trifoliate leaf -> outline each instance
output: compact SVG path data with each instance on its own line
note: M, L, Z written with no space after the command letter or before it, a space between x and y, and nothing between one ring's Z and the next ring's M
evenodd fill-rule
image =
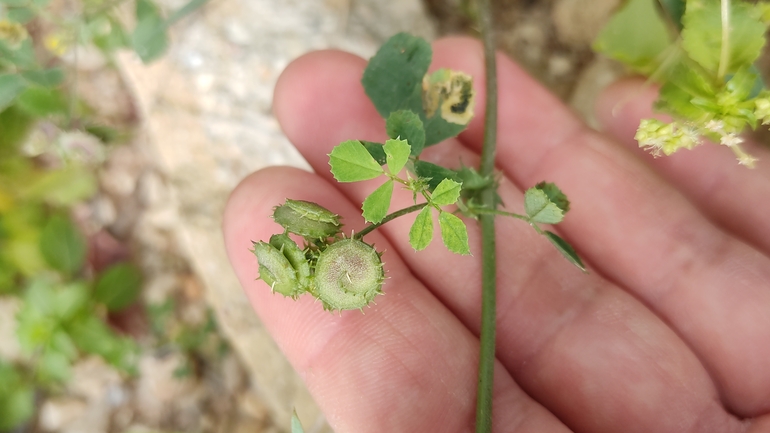
M539 183L534 187L546 193L549 200L553 203L566 214L569 210L570 206L570 202L564 193L553 183L543 181Z
M429 191L434 191L437 186L445 179L451 179L461 183L461 179L458 174L458 173L453 170L428 162L419 160L414 163L415 171L419 178L428 179L428 187Z
M665 24L655 7L655 0L629 0L623 8L613 16L592 45L595 50L623 63L638 72L649 75L656 71L661 64L662 53L671 45L671 38Z
M418 156L422 151L425 145L425 131L419 115L409 110L401 110L390 113L386 122L386 130L390 138L399 138L407 141L411 147L411 155Z
M525 211L532 221L541 223L552 224L559 223L563 218L563 211L557 205L550 201L546 193L538 188L534 187L529 189L525 193Z
M456 203L460 195L462 184L451 179L446 178L440 182L431 195L431 200L435 205L442 206L450 205Z
M392 180L388 180L365 199L362 207L363 211L363 215L366 221L374 223L379 223L387 214L390 204L393 191L394 183Z
M468 241L467 229L463 221L458 217L448 212L439 212L439 223L441 231L442 239L447 249L455 253L463 255L469 255L470 251Z
M426 206L418 214L409 232L409 240L410 244L416 251L420 251L426 248L432 240L434 232L433 224L433 220L431 212L431 207Z
M353 182L367 180L375 178L384 173L382 168L370 154L361 142L356 140L348 140L336 146L329 155L330 159L331 172L339 182Z
M759 10L744 1L729 1L729 16L723 17L721 11L721 2L713 0L688 0L685 13L683 17L682 46L691 58L707 70L721 75L734 72L753 63L759 56L765 41L764 34L767 27L762 21ZM724 22L729 23L729 30L723 35L722 27Z
M409 158L411 149L406 140L396 139L387 140L383 148L386 155L386 160L389 171L394 175L396 175L403 169Z
M550 231L545 231L544 234L547 239L551 242L564 257L582 271L587 273L587 271L581 259L577 254L573 247L562 238Z

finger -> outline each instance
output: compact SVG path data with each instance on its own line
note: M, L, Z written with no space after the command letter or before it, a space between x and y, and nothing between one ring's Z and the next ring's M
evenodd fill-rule
M716 392L699 362L670 330L633 298L596 276L576 278L577 272L529 228L508 220L498 222L499 238L516 240L497 244L501 262L498 276L499 286L498 356L528 392L543 402L573 428L580 430L617 431L632 425L639 431L681 431L682 425L712 424L730 432L738 422L724 412L716 399ZM359 82L364 65L362 60L344 53L329 52L307 55L289 66L278 82L274 104L276 114L285 132L320 175L329 178L327 154L335 144L350 138L381 139L382 120L366 101ZM477 332L480 271L479 260L450 254L437 241L421 253L414 253L406 242L410 218L393 220L382 228L394 248L405 258L411 271L471 329ZM454 140L428 151L432 157L457 162L461 158L468 162L473 156ZM369 183L336 185L356 204L375 187ZM521 202L521 192L504 179L500 192L506 202ZM469 228L473 251L478 251L478 232L473 224ZM405 205L410 199L396 193L393 210ZM318 108L333 96L345 101L322 110ZM317 116L312 125L302 122L311 115Z
M270 293L270 288L262 281L256 281L257 264L250 250L251 240L264 239L281 230L269 217L273 206L282 202L287 197L312 200L341 214L347 224L346 229L359 228L355 223L357 210L326 182L312 174L295 169L277 168L262 171L247 178L231 195L224 216L224 235L228 253L235 270L254 308L287 357L298 371L337 432L358 432L431 431L462 432L471 429L475 414L474 403L478 342L409 272L396 254L389 254L386 266L389 275L387 295L376 299L378 304L367 310L365 316L357 311L346 311L338 315L323 311L320 304L306 296L297 302ZM504 404L508 410L497 410L496 431L526 432L533 431L567 431L561 423L519 389L507 373L498 366L495 394L495 409ZM379 248L391 249L383 237L373 236ZM315 185L311 192L307 185Z
M691 151L681 151L668 157L654 158L640 149L634 137L640 119L653 117L652 103L657 97L657 89L646 87L641 80L626 80L611 86L602 96L597 105L597 116L605 126L605 130L630 149L683 193L711 219L722 227L770 255L770 227L767 217L770 212L770 202L759 198L770 197L770 150L747 142L743 146L759 160L755 169L749 169L736 163L735 157L728 148L711 144L701 146Z
M500 57L498 64L501 121L498 130L498 161L500 167L516 185L529 186L546 179L562 186L574 206L560 227L564 234L596 268L641 299L677 331L703 362L718 385L727 406L742 416L751 416L770 411L770 369L766 368L770 350L770 263L768 258L713 226L679 193L656 176L629 152L585 127L576 127L576 122L566 108L558 106L550 95L510 61ZM483 63L478 55L465 54L463 69L483 81ZM439 43L434 58L442 64L461 50L455 42L451 48ZM479 149L480 135L472 130L462 137L469 146ZM467 49L479 53L480 45L468 43ZM532 100L534 105L542 115L532 116Z

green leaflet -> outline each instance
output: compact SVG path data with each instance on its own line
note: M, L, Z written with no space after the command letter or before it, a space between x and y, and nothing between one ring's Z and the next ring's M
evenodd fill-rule
M393 139L400 138L407 141L411 147L410 153L414 156L419 156L425 145L425 132L422 121L418 115L410 110L401 110L390 113L386 121L386 130L389 137Z
M536 222L550 224L558 224L563 218L563 211L554 203L549 200L548 195L542 190L534 187L529 189L525 193L525 210L531 221Z
M458 217L448 212L441 211L438 218L441 231L442 239L447 249L455 253L463 255L469 255L470 251L468 241L467 229L463 221Z
M536 184L535 188L544 192L550 201L553 203L565 214L569 211L570 203L565 194L553 183L543 181L537 184Z
M86 243L84 237L69 219L57 215L50 218L43 230L41 235L40 244L41 252L48 263L54 268L68 275L74 275L83 265L86 253Z
M361 142L356 140L348 140L336 146L329 155L330 159L331 172L339 182L353 182L367 180L375 178L384 173L382 168L370 154Z
M388 180L365 199L362 206L363 214L366 221L374 223L379 223L387 214L390 204L394 186L394 182L392 180Z
M456 203L460 195L462 184L446 177L437 186L431 194L431 202L438 206L444 206Z
M364 147L380 166L387 164L387 157L384 150L384 145L381 143L367 141L363 140L359 140Z
M138 298L141 288L142 280L142 276L139 270L133 265L126 263L119 263L109 268L100 275L95 285L93 295L95 300L104 304L111 311L119 311L129 306Z
M391 174L396 175L401 171L408 161L411 151L410 145L408 144L406 140L400 139L391 139L386 141L383 149L386 155L386 163Z
M409 240L410 244L416 251L420 251L426 248L432 240L434 232L433 224L433 220L431 212L431 207L426 206L418 214L409 232Z
M594 42L593 46L594 50L598 51L629 66L636 71L649 76L660 67L664 51L670 46L672 41L665 24L656 10L655 0L629 0L623 8L613 16Z
M445 179L451 179L459 182L462 180L456 171L431 163L424 161L417 160L414 165L415 173L421 178L428 179L428 187L429 191L434 191L437 186Z
M577 254L573 247L563 239L551 231L545 231L543 234L557 249L564 257L583 272L587 272L587 271L581 259Z
M758 57L765 42L764 35L767 27L760 19L759 10L743 1L734 0L729 3L729 12L727 17L723 17L721 11L721 2L717 0L688 0L683 18L682 46L691 58L707 70L721 77L729 73L733 73L744 67L753 63ZM722 23L726 20L729 24L729 30L725 36L722 30Z
M305 433L304 428L303 428L301 423L296 412L295 408L292 413L291 422L291 433Z

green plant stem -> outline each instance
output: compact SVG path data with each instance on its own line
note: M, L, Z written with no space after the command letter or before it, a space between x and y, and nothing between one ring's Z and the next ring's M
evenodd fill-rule
M718 76L720 80L724 79L729 61L730 49L730 0L721 0L721 12L722 40L719 64L718 67Z
M496 328L496 256L494 214L484 214L479 217L482 239L482 310L478 386L477 390L476 433L492 433L492 402L494 375ZM494 170L496 147L497 117L497 85L495 47L491 14L490 0L479 0L479 19L484 47L486 86L486 102L484 132L484 138L479 173L483 177L491 176ZM481 197L483 207L494 210L496 206L496 187L494 183L483 191Z
M428 205L428 202L414 205L394 212L385 216L382 221L367 226L362 230L353 236L354 239L361 239L367 234L378 228L388 222L394 219L407 214L418 211Z

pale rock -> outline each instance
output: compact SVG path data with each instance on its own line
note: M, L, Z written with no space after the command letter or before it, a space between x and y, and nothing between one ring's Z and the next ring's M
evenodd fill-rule
M140 376L136 385L135 398L136 409L142 420L149 425L159 425L163 420L178 414L177 409L184 408L184 415L188 415L190 405L190 400L198 397L195 384L190 378L180 378L174 377L174 373L185 361L182 355L177 353L173 353L162 357L149 355L142 356L139 361ZM193 406L197 407L193 402Z
M579 77L574 91L569 101L569 105L585 120L588 125L596 129L600 126L595 115L595 108L596 100L604 89L610 84L617 80L625 74L625 68L619 63L601 56L597 56L588 66L583 69Z
M552 17L557 35L562 42L577 48L585 48L590 46L612 14L621 3L621 0L557 0L552 10Z
M38 421L40 428L44 431L56 432L65 430L83 416L87 412L88 406L85 402L76 398L65 397L61 398L54 398L45 400L41 407Z

